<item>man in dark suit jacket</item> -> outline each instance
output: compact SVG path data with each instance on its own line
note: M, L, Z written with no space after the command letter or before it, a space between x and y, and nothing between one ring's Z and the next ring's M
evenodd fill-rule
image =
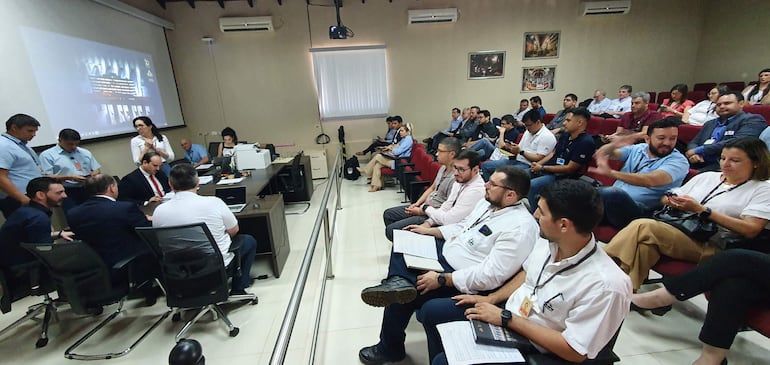
M742 112L744 97L740 92L732 91L720 95L716 104L716 112L719 117L706 122L699 132L689 144L686 156L692 167L701 171L720 171L719 160L722 148L726 142L732 139L742 137L758 137L767 126L765 119L759 115Z
M135 204L125 201L116 201L119 190L118 185L110 175L99 174L88 179L85 186L85 190L89 197L84 203L71 209L67 213L67 220L76 237L88 243L104 260L106 264L110 267L121 260L139 254L149 253L148 249L135 232L134 227L151 227L151 222L145 214Z
M159 294L159 289L153 288L151 280L158 275L159 271L157 260L151 255L149 250L134 231L135 227L150 227L152 224L149 217L142 212L137 205L132 202L115 200L119 194L119 186L111 175L99 174L87 179L84 189L89 198L80 205L70 209L67 213L67 221L78 239L83 240L100 255L108 267L112 267L122 260L133 257L132 266L134 275L131 279L137 284L149 283L142 288L148 306L154 304Z
M162 164L162 160L160 156L153 152L149 152L142 156L140 167L130 173L122 178L119 184L119 200L134 202L136 204L143 204L146 202L155 202L160 201L163 196L171 190L169 186L167 177L160 169Z

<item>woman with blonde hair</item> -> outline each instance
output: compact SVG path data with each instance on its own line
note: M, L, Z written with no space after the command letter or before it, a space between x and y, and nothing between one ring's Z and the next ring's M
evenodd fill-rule
M367 165L362 168L358 168L359 172L371 178L371 187L369 192L381 191L383 187L383 182L381 176L381 167L395 168L395 160L410 157L413 143L412 132L412 127L411 123L405 123L398 131L400 138L398 143L389 145L381 152L374 155Z

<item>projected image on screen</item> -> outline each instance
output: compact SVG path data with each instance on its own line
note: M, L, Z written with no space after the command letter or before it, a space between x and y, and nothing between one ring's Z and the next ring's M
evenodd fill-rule
M29 59L53 130L65 128L76 128L84 138L90 138L125 133L134 131L132 119L142 115L150 116L158 127L166 126L165 115L151 55L139 52L22 26L22 34Z

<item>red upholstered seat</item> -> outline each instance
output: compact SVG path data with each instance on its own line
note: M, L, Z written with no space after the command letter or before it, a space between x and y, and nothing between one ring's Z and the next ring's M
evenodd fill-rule
M693 91L703 91L707 93L718 84L712 82L708 82L706 83L698 83L694 84L693 89Z
M600 133L603 134L607 135L612 134L616 132L618 126L620 126L620 119L612 118L606 118L603 123L602 126Z
M734 82L723 82L719 83L719 85L723 85L727 87L730 90L741 92L745 87L745 83L742 81L736 81Z
M747 325L763 335L770 338L770 309L766 308L755 308L750 311L749 317L747 321Z
M707 95L707 91L699 91L701 90L695 91L695 90L688 93L688 99L696 103L705 100Z
M602 128L604 124L605 119L600 117L596 117L592 116L588 122L588 125L586 129L586 132L591 135L596 135L601 133Z
M654 265L652 269L657 272L664 276L673 275L680 275L686 273L697 265L696 263L675 259L665 256L661 256L658 262Z
M542 124L547 124L551 122L555 117L555 114L547 113L549 114L545 114L542 121L544 123Z
M617 233L619 230L611 226L597 226L593 231L596 239L602 242L608 243Z
M701 126L697 126L684 124L678 127L678 139L686 144L690 143L701 129Z
M662 91L658 93L656 101L658 104L662 104L664 99L670 99L670 92L668 91Z
M657 92L648 92L650 95L650 102L655 102L657 99L656 100Z
M651 110L656 111L658 109L659 105L659 104L654 102L650 102L649 104L648 102L648 109ZM652 98L649 100L653 100Z
M745 105L742 110L747 113L758 114L763 116L766 122L770 125L770 105Z

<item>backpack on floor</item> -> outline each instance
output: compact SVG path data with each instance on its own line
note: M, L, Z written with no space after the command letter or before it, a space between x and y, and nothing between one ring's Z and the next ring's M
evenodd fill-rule
M360 173L357 169L360 165L358 160L356 156L352 156L352 157L346 160L344 166L343 170L344 178L350 180L356 180L360 177Z

